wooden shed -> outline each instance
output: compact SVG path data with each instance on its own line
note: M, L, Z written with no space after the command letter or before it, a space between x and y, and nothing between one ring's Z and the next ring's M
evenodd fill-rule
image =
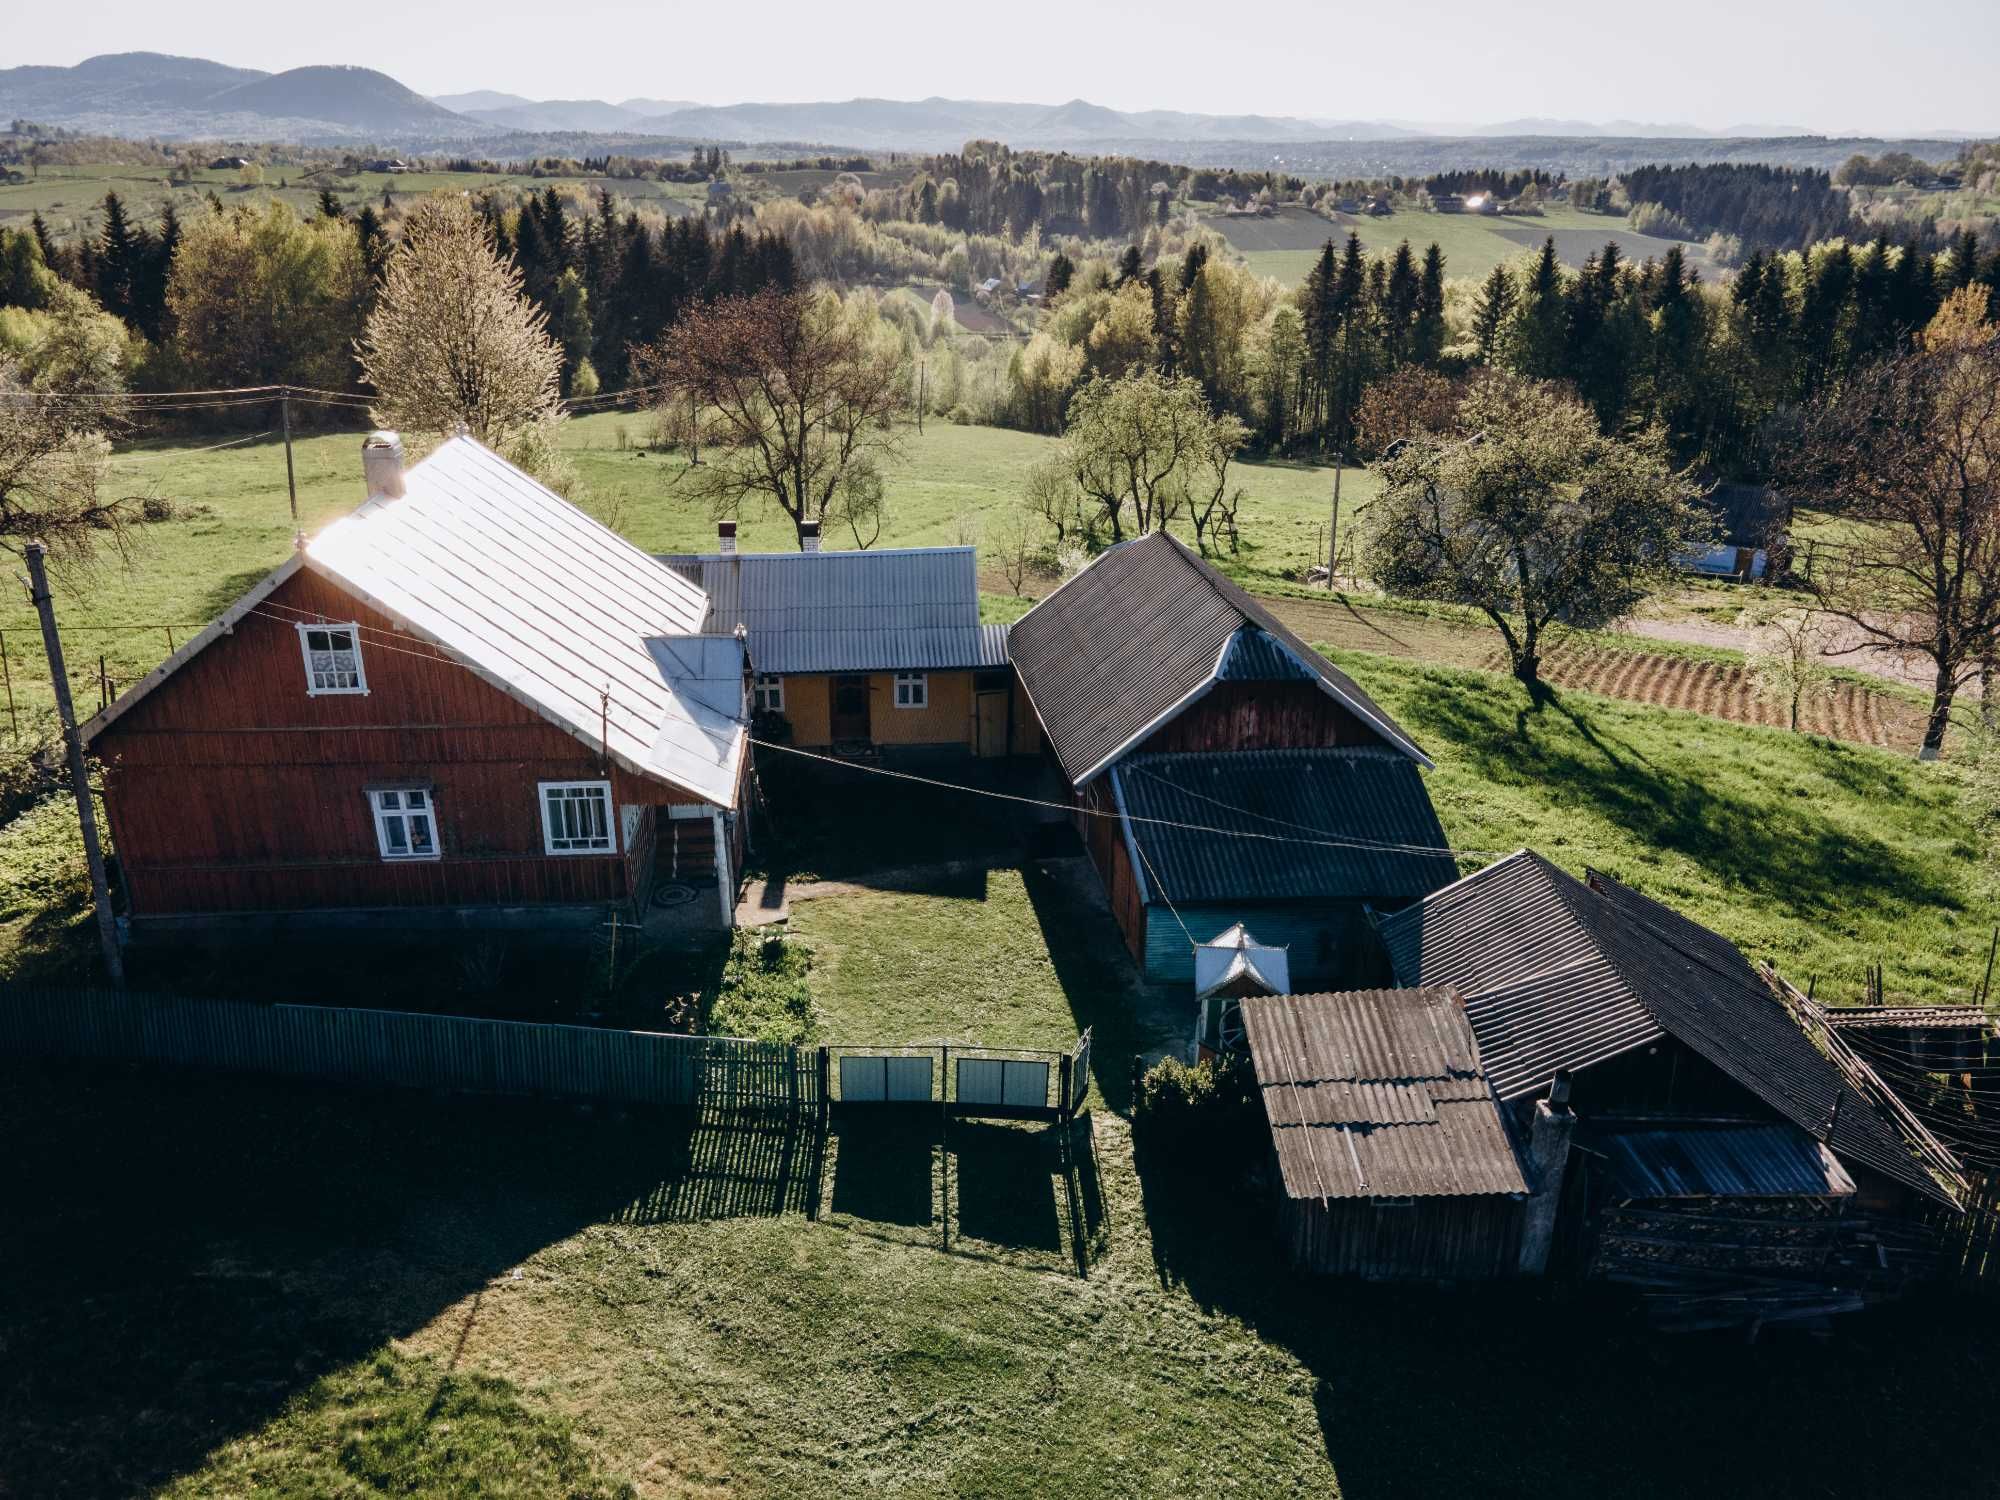
M1400 984L1456 988L1495 1092L1519 1129L1558 1078L1569 1080L1581 1153L1571 1160L1564 1243L1576 1252L1575 1269L1646 1286L1659 1319L1691 1327L1725 1307L1737 1321L1858 1306L1863 1298L1897 1290L1924 1265L1925 1221L1956 1204L1950 1154L1904 1111L1895 1113L1821 1051L1730 940L1597 871L1583 881L1522 850L1383 920L1382 934Z
M1514 1137L1480 1062L1478 1045L1455 993L1447 987L1243 998L1241 1012L1270 1132L1279 1185L1277 1230L1290 1258L1303 1270L1397 1280L1492 1279L1521 1271L1531 1185Z
M1289 952L1296 983L1356 987L1385 980L1367 913L1398 907L1450 881L1457 873L1419 772L1431 763L1409 735L1353 681L1176 538L1157 532L1110 549L1018 621L1009 632L1009 651L1028 704L1077 807L1077 823L1129 948L1150 979L1180 982L1192 978L1194 946L1241 921Z

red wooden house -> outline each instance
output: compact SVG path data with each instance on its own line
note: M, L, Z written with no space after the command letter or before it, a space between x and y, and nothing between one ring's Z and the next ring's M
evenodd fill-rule
M581 927L646 900L657 871L712 891L703 908L727 926L742 848L749 660L739 638L701 634L709 603L701 590L469 438L457 437L405 472L399 440L377 433L363 447L370 496L357 511L333 523L83 728L105 771L105 801L125 889L129 933L286 925Z

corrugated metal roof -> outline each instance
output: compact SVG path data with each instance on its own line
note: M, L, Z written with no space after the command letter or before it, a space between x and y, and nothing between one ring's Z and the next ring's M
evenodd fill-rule
M1247 899L1353 898L1384 902L1414 900L1453 880L1457 868L1415 762L1391 751L1363 748L1153 754L1129 757L1111 771L1149 884L1174 904Z
M1326 1199L1524 1194L1528 1187L1493 1093L1481 1071L1479 1047L1453 991L1441 988L1249 997L1240 1002L1243 1021L1288 1197Z
M699 585L711 599L706 630L725 634L744 626L755 671L772 674L965 669L1006 666L1006 627L980 624L976 552L972 547L927 548L665 556L659 559Z
M1217 679L1236 635L1250 626L1271 640L1246 644L1243 672L1258 655L1273 662L1280 646L1287 675L1303 666L1322 688L1372 726L1388 746L1429 765L1420 748L1358 685L1306 645L1244 592L1169 534L1156 533L1110 548L1017 621L1008 633L1010 654L1062 767L1073 784L1080 786Z
M402 498L376 497L324 528L303 550L234 605L223 626L301 566L320 574L591 746L604 743L613 758L637 774L661 779L709 802L733 807L747 732L740 720L669 684L648 640L699 635L709 608L701 590L469 437L460 436L407 470ZM221 633L211 626L92 723L95 734Z
M1590 1143L1608 1159L1620 1193L1629 1198L1853 1196L1856 1186L1832 1152L1793 1126L1770 1125L1593 1132Z
M1677 1038L1792 1124L1829 1144L1842 1159L1866 1165L1935 1197L1946 1197L1886 1119L1848 1086L1727 939L1601 875L1591 876L1595 889L1523 850L1384 919L1379 927L1397 977L1403 984L1452 984L1460 988L1498 1093L1507 1100L1541 1093L1558 1069L1587 1067L1665 1034Z

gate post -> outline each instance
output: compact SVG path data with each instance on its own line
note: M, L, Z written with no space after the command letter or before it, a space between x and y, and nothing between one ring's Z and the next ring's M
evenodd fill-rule
M1070 1055L1066 1054L1060 1058L1059 1081L1058 1117L1066 1126L1072 1118L1072 1091L1071 1087L1073 1059Z

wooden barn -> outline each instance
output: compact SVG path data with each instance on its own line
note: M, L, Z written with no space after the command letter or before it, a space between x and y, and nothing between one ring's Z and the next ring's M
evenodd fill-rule
M742 630L756 670L753 708L783 722L797 746L896 758L929 754L1007 756L1018 734L1034 749L1029 716L1016 700L1004 626L981 624L976 551L972 546L828 551L820 548L817 526L807 523L805 550L791 553L742 553L735 549L735 522L722 522L717 553L660 558L702 589L710 603L705 630L722 635Z
M740 638L703 634L709 603L700 590L469 438L455 438L406 472L396 437L377 433L364 446L367 503L326 528L83 728L104 769L105 799L133 935L300 926L596 926L607 909L645 902L658 867L709 891L700 908L728 926L745 834L739 811L746 770L748 660Z
M1362 689L1178 540L1160 532L1109 549L1018 621L1009 632L1009 654L1042 738L1078 808L1078 824L1128 946L1150 979L1191 981L1195 947L1239 922L1287 952L1297 987L1357 987L1387 980L1369 914L1400 907L1449 882L1457 872L1420 774L1430 763L1418 746Z
M1926 1238L1917 1225L1933 1208L1954 1206L1961 1183L1936 1167L1952 1158L1914 1123L1896 1116L1818 1049L1732 942L1596 871L1583 882L1523 850L1384 919L1380 927L1399 984L1450 987L1459 993L1489 1081L1520 1130L1562 1076L1578 1122L1561 1243L1573 1270L1646 1288L1653 1314L1680 1327L1817 1315L1896 1291L1924 1267Z
M1380 1279L1486 1280L1537 1270L1550 1215L1535 1213L1537 1181L1482 1067L1477 1043L1455 991L1435 988L1242 998L1241 1014L1276 1163L1278 1234L1291 1260L1303 1270ZM1556 1163L1539 1187L1558 1192L1569 1118L1548 1110L1528 1128L1541 1134L1541 1156Z

